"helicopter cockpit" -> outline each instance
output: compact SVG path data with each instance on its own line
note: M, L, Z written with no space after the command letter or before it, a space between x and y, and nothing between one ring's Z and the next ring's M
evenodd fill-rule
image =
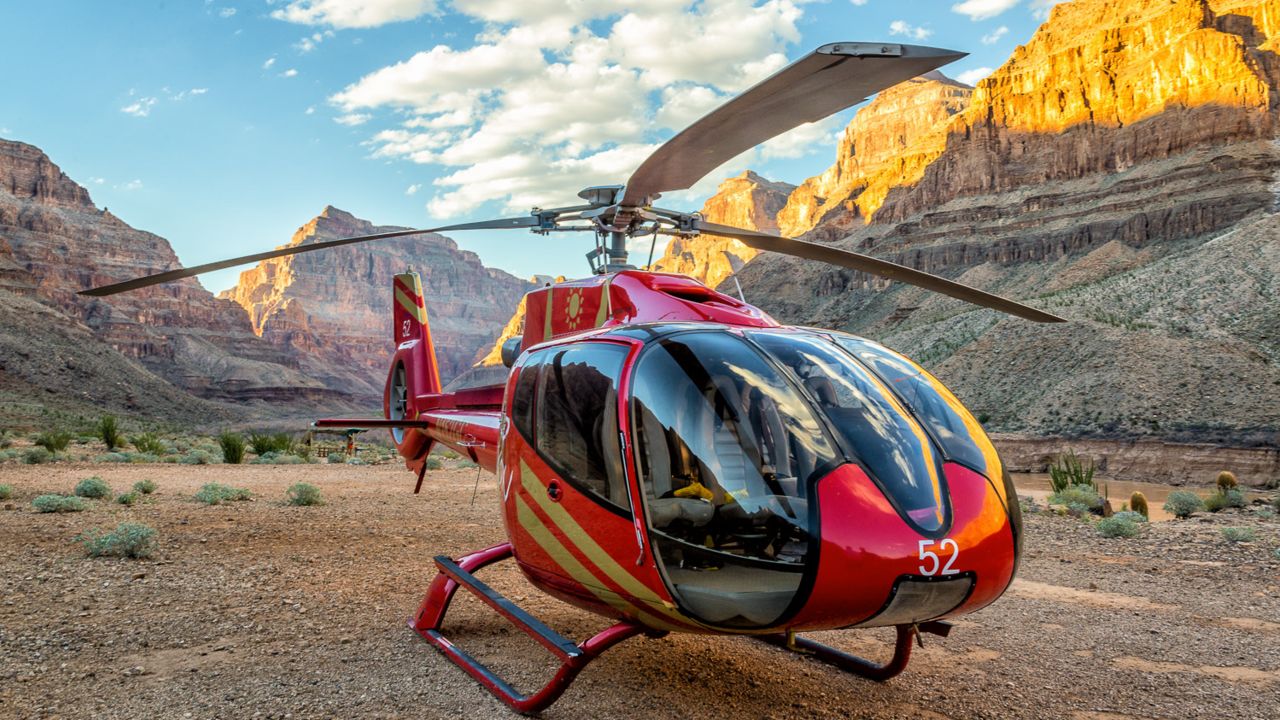
M652 540L669 587L687 611L707 623L724 626L765 626L782 619L800 592L817 541L818 517L813 483L843 462L857 461L875 478L906 521L927 533L945 525L948 509L940 459L922 428L876 375L828 337L806 332L759 330L740 332L706 329L672 333L651 342L638 357L631 385L631 431Z

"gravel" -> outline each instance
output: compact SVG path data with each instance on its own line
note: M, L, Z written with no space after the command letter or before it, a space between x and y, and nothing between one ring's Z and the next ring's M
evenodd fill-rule
M474 718L515 716L405 627L432 575L431 556L470 551L504 540L493 476L482 475L474 506L471 501L477 471L449 464L430 474L419 497L410 492L415 478L398 466L2 466L0 482L14 485L15 495L0 507L0 718ZM906 673L885 684L874 684L744 638L681 635L624 642L586 670L546 718L809 718L1276 718L1280 712L1280 522L1245 509L1152 524L1136 539L1103 539L1088 522L1038 513L1027 518L1027 548L1015 587L993 606L960 620L949 639L927 638ZM450 616L450 637L528 691L547 678L553 663L544 650L505 624L478 602L461 592ZM608 623L532 590L511 563L483 570L483 578L568 636L582 638ZM76 515L36 514L29 501L46 492L64 492L88 475L100 475L119 493L143 478L157 481L158 492L133 508L102 500ZM129 521L156 528L157 553L149 560L87 559L73 539L85 531ZM817 638L857 654L886 657L893 632L882 630L818 633ZM250 489L253 502L200 506L190 496L208 481ZM298 481L322 490L327 505L297 508L284 503L285 488ZM1254 527L1257 541L1230 544L1219 533L1225 526Z

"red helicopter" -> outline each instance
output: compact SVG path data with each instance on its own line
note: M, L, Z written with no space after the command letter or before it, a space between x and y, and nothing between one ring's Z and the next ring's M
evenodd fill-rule
M528 216L317 242L170 272L86 291L90 295L107 295L249 262L402 235L472 229L525 228L537 233L583 231L595 233L591 277L537 288L526 296L525 333L503 344L506 384L446 392L441 384L419 275L410 272L394 278L394 356L387 380L382 420L319 420L318 426L387 428L421 489L428 454L439 444L466 455L497 476L508 541L459 558L435 557L438 572L410 625L416 632L516 711L533 714L555 702L586 664L627 637L681 632L749 635L869 678L885 681L904 670L920 633L948 635L947 618L973 612L996 600L1010 585L1020 556L1021 522L1014 486L978 420L939 381L909 359L866 339L822 329L782 326L756 307L683 276L638 270L627 264L627 240L643 236L712 234L737 239L753 248L813 259L908 283L1038 322L1062 322L1060 317L934 275L826 245L707 222L698 215L655 208L660 193L687 188L722 163L773 136L856 104L876 92L964 56L960 53L915 45L836 42L819 48L710 113L656 150L622 186L591 187L579 193L585 204L531 212ZM541 690L522 694L442 634L445 615L457 589L464 587L561 659L560 669ZM566 639L476 578L476 571L510 557L539 590L616 622L580 644ZM882 666L799 636L806 631L890 626L898 629L894 656Z

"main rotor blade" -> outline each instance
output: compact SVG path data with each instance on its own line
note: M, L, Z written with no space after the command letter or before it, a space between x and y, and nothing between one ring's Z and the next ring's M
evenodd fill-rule
M627 182L620 206L646 206L657 193L686 189L726 161L755 146L800 125L814 122L865 100L870 95L963 57L966 53L930 47L884 43L835 43L822 46L732 99L667 141L645 160Z
M101 297L168 282L209 272L269 259L376 240L449 231L491 229L514 229L536 227L540 221L536 215L466 223L427 229L412 229L330 240L281 248L273 250L155 274L131 280L81 291L80 295Z
M1067 322L1063 318L1003 297L986 292L942 277L862 254L812 242L785 238L781 236L712 223L699 221L696 226L703 232L736 239L753 248L824 262L914 285L977 305L994 309L1029 320L1044 323Z

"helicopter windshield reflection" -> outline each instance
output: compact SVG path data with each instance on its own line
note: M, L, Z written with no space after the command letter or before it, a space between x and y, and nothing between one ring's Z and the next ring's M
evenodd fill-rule
M710 623L746 626L765 625L782 615L798 590L811 536L808 483L815 471L839 461L838 451L803 397L758 351L732 333L686 332L659 341L640 356L632 388L633 433L652 534L671 587L689 611Z
M752 332L749 336L798 377L850 448L908 519L926 531L935 531L944 524L944 509L941 465L928 437L887 387L882 384L865 368L824 338L813 335L794 333Z

